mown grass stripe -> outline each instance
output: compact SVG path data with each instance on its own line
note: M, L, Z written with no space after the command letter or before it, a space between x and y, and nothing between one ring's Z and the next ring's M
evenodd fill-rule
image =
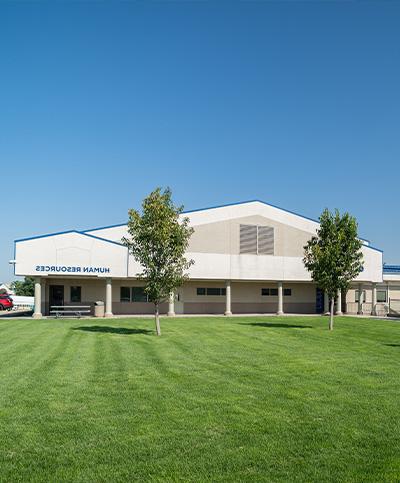
M329 334L324 317L202 318L162 319L162 338L154 336L152 320L145 319L34 321L7 321L1 323L1 334L7 334L10 344L0 342L0 481L177 481L396 481L400 479L400 409L398 405L400 352L397 322L337 318L335 331Z

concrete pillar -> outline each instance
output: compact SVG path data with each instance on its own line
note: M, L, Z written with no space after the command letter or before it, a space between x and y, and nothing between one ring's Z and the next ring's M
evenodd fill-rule
M342 310L342 295L340 289L337 294L336 311L336 315L343 315Z
M230 316L232 315L231 306L231 281L229 280L227 280L225 284L226 290L226 303L225 314L226 316Z
M42 313L44 312L46 315L46 278L43 277L41 280L41 303Z
M175 296L173 292L171 292L169 298L168 312L168 316L175 316L175 308L174 304L175 300Z
M359 296L358 307L357 314L361 315L363 314L362 305L364 301L363 300L363 288L362 284L359 284L358 288Z
M377 315L377 285L378 284L374 283L372 285L372 305L371 314L375 316Z
M330 313L329 300L329 296L327 292L324 292L324 314L326 315Z
M280 282L278 282L278 308L277 315L283 315L283 284L280 280Z
M112 309L112 279L107 277L106 282L106 291L105 312L105 317L111 317L113 316Z
M33 318L38 319L42 318L41 303L42 303L41 290L41 278L40 277L36 278L35 277L34 288L34 311Z

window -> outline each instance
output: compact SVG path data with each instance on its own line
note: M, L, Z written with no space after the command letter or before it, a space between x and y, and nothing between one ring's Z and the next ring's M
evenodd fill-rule
M288 288L284 288L283 293L284 296L291 296L292 294L292 289Z
M206 289L207 293L207 295L212 296L221 296L221 295L225 296L226 294L226 289L224 288L215 288L211 287Z
M135 302L148 302L148 297L145 291L144 292L144 287L133 287L132 290L132 301Z
M130 287L121 287L120 290L120 301L123 302L130 302L131 300L131 291Z
M387 294L386 290L377 290L377 302L380 303L387 302Z
M240 224L240 253L243 254L270 255L274 255L274 228L269 226L247 225Z
M276 288L262 288L261 291L261 295L264 296L277 296L278 294L278 289Z
M81 287L79 286L71 286L70 297L71 302L81 302Z
M355 302L359 302L359 290L355 290ZM365 303L366 301L366 292L364 289L362 292L362 302Z
M207 288L197 288L197 295L200 296L208 295L209 296L226 296L226 288L213 287L209 287Z

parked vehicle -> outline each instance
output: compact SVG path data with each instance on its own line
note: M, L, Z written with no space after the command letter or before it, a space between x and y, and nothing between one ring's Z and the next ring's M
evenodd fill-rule
M0 311L6 310L10 310L12 309L14 305L12 300L10 296L5 294L0 294Z

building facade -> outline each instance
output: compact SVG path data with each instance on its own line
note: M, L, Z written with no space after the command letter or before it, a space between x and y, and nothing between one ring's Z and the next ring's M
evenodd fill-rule
M317 232L318 222L258 200L198 210L185 213L194 229L186 256L195 262L189 271L189 280L161 306L161 311L170 314L202 314L323 313L327 311L329 302L326 296L312 281L302 261L305 243ZM36 276L34 318L49 314L51 307L89 305L92 311L96 300L105 302L105 316L116 314L145 314L153 312L153 305L147 301L142 282L137 278L141 268L122 243L122 238L127 235L126 224L80 231L70 231L15 240L15 275ZM383 252L363 240L364 269L354 282L347 294L337 294L336 313L358 313L383 315L395 309L389 302L400 300L400 268L396 266L383 267Z

